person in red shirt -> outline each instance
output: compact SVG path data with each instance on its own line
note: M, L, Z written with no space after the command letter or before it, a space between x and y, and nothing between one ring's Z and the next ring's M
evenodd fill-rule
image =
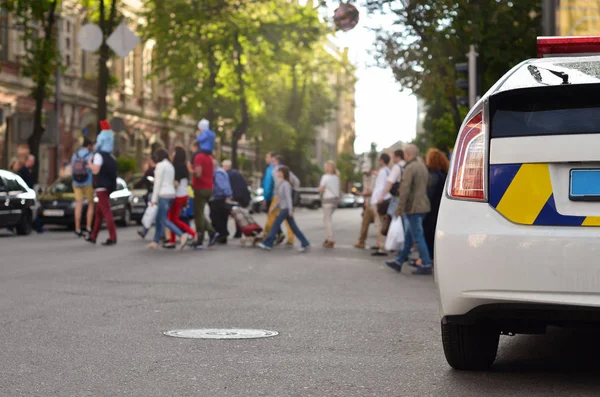
M205 208L213 193L214 182L213 178L214 172L214 161L211 155L199 151L198 143L195 139L192 144L192 160L190 166L192 177L192 186L194 193L194 217L196 229L196 239L195 246L201 248L203 245L205 231L209 233L210 239L209 246L213 246L219 236L214 230L213 226L206 218L204 213Z

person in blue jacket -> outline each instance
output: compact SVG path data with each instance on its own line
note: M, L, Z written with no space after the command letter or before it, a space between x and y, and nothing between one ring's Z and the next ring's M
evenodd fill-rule
M214 148L216 137L215 133L209 128L210 124L208 120L202 119L198 124L198 131L197 138L199 145L199 150L205 154L212 155Z
M274 161L277 153L271 152L266 155L265 160L267 165L263 179L262 184L263 191L263 195L265 200L267 211L270 207L273 199L274 193L275 182L273 177Z

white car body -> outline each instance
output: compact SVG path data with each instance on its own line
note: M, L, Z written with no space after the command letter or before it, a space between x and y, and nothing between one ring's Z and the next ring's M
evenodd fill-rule
M600 56L534 59L518 65L489 90L470 112L459 134L444 197L441 202L435 238L435 278L439 293L444 346L448 362L456 369L485 369L494 361L499 334L528 333L543 333L548 325L583 325L600 320L600 226L600 201L573 201L570 178L572 169L600 169L600 132L540 134L533 130L530 136L512 136L494 137L490 113L490 102L517 89L549 86L548 90L559 90L561 78L548 70L567 73L572 87L596 84L600 87ZM465 176L470 168L458 171L461 153L471 149L460 146L461 136L469 132L469 122L480 113L484 147L483 197L475 200L453 196L453 188L459 189L451 175ZM538 83L527 69L532 65L542 72L543 83ZM499 187L500 175L507 180L507 188ZM534 107L530 114L539 113Z

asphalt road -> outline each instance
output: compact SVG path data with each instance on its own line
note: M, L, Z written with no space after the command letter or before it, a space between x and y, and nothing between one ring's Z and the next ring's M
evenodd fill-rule
M546 336L503 337L498 362L490 373L469 373L453 371L446 364L440 342L438 312L433 277L394 273L367 252L350 248L358 233L360 211L343 209L335 214L338 249L327 251L319 246L322 238L319 212L299 212L296 218L315 246L308 255L281 248L268 253L234 244L201 252L148 251L133 227L118 230L119 244L115 247L91 246L61 230L28 237L0 236L0 396L448 396L599 396L600 341L595 332L553 330ZM252 328L279 331L277 337L248 340L196 340L165 337L163 331L183 328Z

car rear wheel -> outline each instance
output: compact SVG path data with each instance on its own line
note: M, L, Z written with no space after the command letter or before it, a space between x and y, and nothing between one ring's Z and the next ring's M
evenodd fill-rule
M124 227L127 227L131 222L131 210L127 207L126 207L123 213L123 216L120 222L120 225Z
M23 213L23 214L19 223L16 227L17 234L20 235L29 235L32 231L32 216L31 211L27 210Z
M443 346L446 358L449 365L455 369L460 370L487 370L493 363L497 353L500 332L492 326L482 323L477 323L472 325L452 324L441 324Z

